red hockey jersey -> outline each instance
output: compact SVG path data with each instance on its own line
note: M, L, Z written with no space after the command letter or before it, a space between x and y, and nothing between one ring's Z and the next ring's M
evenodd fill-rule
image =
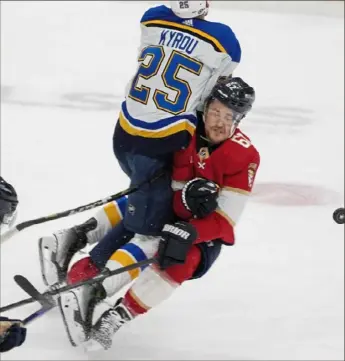
M174 158L172 186L175 192L174 197L174 210L177 216L185 220L189 220L195 226L198 233L197 243L211 241L220 237L226 243L233 245L235 241L234 228L240 217L251 192L260 161L260 155L247 136L237 129L232 137L227 140L211 153L207 147L201 147L199 151L197 149L197 139L198 135L194 135L191 142L187 148L176 153ZM202 219L194 219L191 214L182 203L181 194L183 186L190 180L199 177L214 181L219 185L221 189L219 193L218 204L218 209L208 216Z

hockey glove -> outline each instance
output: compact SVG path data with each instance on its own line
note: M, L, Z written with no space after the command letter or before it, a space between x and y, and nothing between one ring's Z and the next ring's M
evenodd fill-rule
M158 263L161 269L166 269L166 268L175 264L182 264L185 262L187 254L197 237L197 232L192 224L181 221L171 224L165 224L162 231L161 241L160 242L158 252Z
M195 218L203 218L215 211L218 206L217 200L218 196L219 186L215 183L211 181L205 179L199 178L195 178L187 183L184 187L182 191L182 201L187 210L191 212Z
M15 347L19 347L25 341L26 337L26 328L21 326L21 321L17 320L9 319L4 317L0 317L0 352L8 351Z

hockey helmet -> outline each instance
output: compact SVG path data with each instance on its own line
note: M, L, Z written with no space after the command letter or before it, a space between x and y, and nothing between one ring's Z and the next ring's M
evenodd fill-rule
M196 0L190 1L187 0L183 1L170 1L171 8L175 15L181 18L185 19L189 19L194 18L200 16L206 16L208 13L209 5L209 1L194 1Z
M244 118L249 111L250 111L255 100L255 93L254 89L247 84L239 77L231 77L227 78L223 78L218 81L212 90L210 96L206 99L205 106L206 109L212 100L218 100L232 110L234 114L234 122L238 124L242 118Z
M16 209L18 204L17 194L13 186L5 181L1 176L0 178L0 227L4 224L8 225L12 224L15 218Z

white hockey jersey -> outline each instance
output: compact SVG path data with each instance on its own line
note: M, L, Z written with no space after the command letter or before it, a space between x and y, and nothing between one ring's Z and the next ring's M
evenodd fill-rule
M230 76L240 61L241 53L239 42L229 26L219 23L198 19L181 19L174 14L171 9L163 5L148 9L141 19L141 41L138 60L139 64L136 73L129 83L126 92L126 99L123 103L119 119L119 123L125 138L124 142L128 147L128 142L132 144L134 148L146 154L153 152L161 153L176 151L187 145L190 138L194 132L197 120L196 115L196 109L208 95L220 76ZM135 137L132 141L129 136Z

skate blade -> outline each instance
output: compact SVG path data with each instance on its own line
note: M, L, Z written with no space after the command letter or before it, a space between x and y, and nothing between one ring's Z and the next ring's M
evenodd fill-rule
M39 257L41 269L41 273L43 281L46 286L50 286L54 284L59 283L61 280L59 276L59 272L58 267L56 261L56 256L57 242L56 238L51 236L52 237L43 237L39 239Z
M83 342L83 346L84 352L88 353L100 351L105 351L105 350L101 344L96 341L92 339L90 339L84 343Z
M65 328L71 345L75 347L79 345L87 340L87 335L83 325L75 320L78 319L81 321L80 306L77 298L73 292L69 292L60 296L58 300L58 304L62 317Z

